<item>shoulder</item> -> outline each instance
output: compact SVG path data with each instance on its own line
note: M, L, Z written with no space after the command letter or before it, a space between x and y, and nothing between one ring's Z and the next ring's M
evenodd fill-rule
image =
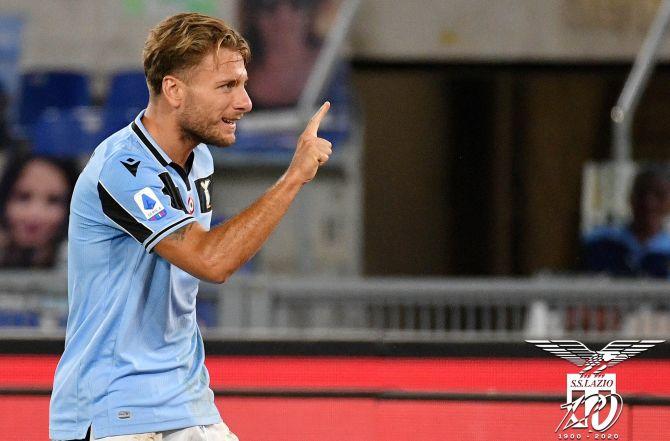
M214 169L213 158L209 148L204 144L200 144L195 147L194 152L194 167L198 172L199 175L203 176L212 174Z
M95 184L104 173L108 173L122 166L121 162L130 158L136 161L144 160L145 156L129 128L125 128L108 137L104 140L96 147L81 173L79 180L83 183Z
M196 146L194 150L195 159L200 161L209 163L213 163L213 158L210 150L207 145L201 143Z
M123 179L144 175L148 172L154 174L165 171L165 167L158 163L141 145L132 132L129 131L121 136L114 138L108 138L108 143L101 152L99 175L102 179L104 177L117 176Z

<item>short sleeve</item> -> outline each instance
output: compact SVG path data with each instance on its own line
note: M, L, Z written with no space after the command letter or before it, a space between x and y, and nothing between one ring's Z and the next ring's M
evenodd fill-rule
M122 230L134 238L150 252L159 241L173 232L196 219L186 212L178 190L172 183L167 171L153 162L137 155L121 154L107 159L100 172L97 188L103 212L110 226Z

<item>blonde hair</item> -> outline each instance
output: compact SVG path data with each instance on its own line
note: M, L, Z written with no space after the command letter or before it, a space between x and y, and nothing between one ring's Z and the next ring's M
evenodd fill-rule
M151 96L157 96L161 94L163 78L167 75L185 71L199 64L206 55L212 52L216 55L219 48L223 47L240 53L246 66L251 56L251 52L247 41L235 30L229 26L221 19L197 13L180 13L167 18L157 25L150 31L143 50L143 62L145 74Z

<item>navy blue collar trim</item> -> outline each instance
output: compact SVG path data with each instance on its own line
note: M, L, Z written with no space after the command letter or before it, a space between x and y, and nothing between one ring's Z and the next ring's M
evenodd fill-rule
M172 162L169 164L180 176L186 185L188 191L191 189L190 184L188 177L192 168L194 160L194 152L191 152L187 160L184 169L178 163Z
M177 172L184 182L188 190L190 190L190 183L188 177L192 168L195 156L194 151L191 152L185 164L185 167L182 167L178 164L172 161L168 161L164 155L159 152L157 146L152 143L144 132L139 126L136 120L131 123L131 127L133 131L147 148L159 162L159 163L165 167L170 166ZM137 118L141 118L142 114Z
M131 125L133 131L145 145L149 150L155 157L163 166L167 166L168 164L160 153L156 149L149 140L140 129L134 120Z

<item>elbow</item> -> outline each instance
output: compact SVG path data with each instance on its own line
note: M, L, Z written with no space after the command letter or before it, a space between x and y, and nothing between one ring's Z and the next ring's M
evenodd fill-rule
M208 262L203 264L203 278L210 283L221 284L225 283L230 277L235 272L230 267L220 262Z
M221 277L207 277L203 279L207 282L215 284L222 284L226 282L227 280L227 278Z
M209 277L207 277L207 281L211 283L220 284L222 284L226 282L229 278L231 274L226 273L222 273L218 274L214 273L216 274L213 274Z

